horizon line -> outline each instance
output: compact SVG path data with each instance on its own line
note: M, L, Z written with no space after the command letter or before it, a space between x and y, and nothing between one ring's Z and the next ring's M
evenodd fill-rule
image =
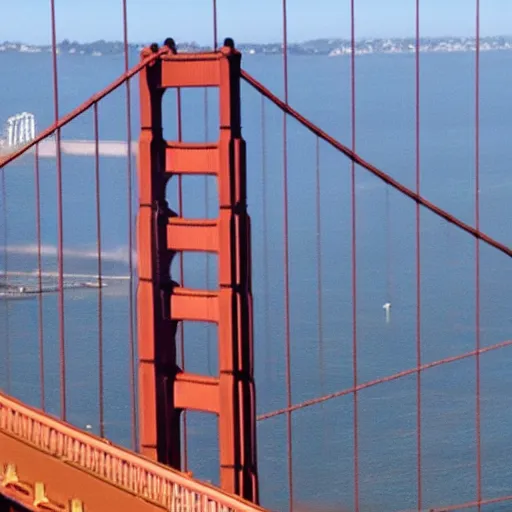
M82 41L65 38L57 42L57 46L65 42L83 45L88 45L101 42L113 44L124 44L124 41L120 39L96 39L88 41ZM350 37L337 37L318 37L293 41L289 40L287 45L298 45L308 43L323 41L351 41ZM363 36L356 38L356 42L360 41L393 39L396 40L405 40L416 39L416 36L413 34L409 36ZM446 35L438 36L424 35L419 37L420 41L426 39L440 40L445 39L477 39L473 33L472 35ZM38 47L52 47L52 42L42 43L33 43L17 40L6 40L0 42L0 44L17 44ZM242 45L270 45L283 44L283 40L278 40L262 42L248 41L237 42L235 37L235 44ZM205 44L192 40L187 41L177 41L177 45L193 45L201 47L212 47L211 43ZM512 38L512 33L510 34L480 35L481 40L489 38ZM157 41L148 42L134 41L128 41L128 45L135 46L147 46Z

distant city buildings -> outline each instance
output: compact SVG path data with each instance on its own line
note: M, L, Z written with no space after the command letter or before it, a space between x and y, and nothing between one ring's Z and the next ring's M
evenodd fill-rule
M359 55L377 53L415 53L417 49L416 41L411 39L372 39L356 42L355 49L355 53ZM476 51L476 40L473 38L450 38L448 39L420 39L419 52L471 52ZM480 40L480 51L503 50L512 50L512 38L493 37ZM330 56L344 55L352 53L352 47L350 42L343 42L328 52Z
M352 54L352 46L350 40L336 39L318 39L288 45L288 52L292 55L326 55L334 57ZM416 40L412 38L390 38L388 39L366 39L355 41L355 55L376 54L416 53ZM81 43L65 40L58 44L58 54L103 56L122 54L125 50L122 42L99 41L88 43ZM468 38L450 37L448 38L424 38L420 40L419 52L474 52L476 48L476 38ZM242 43L237 46L244 54L255 55L278 55L283 53L283 43L254 44ZM480 51L504 51L512 49L512 36L496 36L481 38L480 43ZM12 42L0 43L0 52L38 53L51 51L51 45L41 46ZM177 45L180 52L204 51L212 50L210 47L201 46L193 42ZM134 52L140 51L144 45L140 44L130 44L129 49Z

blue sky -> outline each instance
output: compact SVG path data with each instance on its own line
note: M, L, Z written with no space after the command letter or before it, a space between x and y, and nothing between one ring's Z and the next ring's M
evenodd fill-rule
M178 40L194 40L200 43L209 43L212 39L212 0L128 0L130 40L134 42L159 41L170 34ZM121 0L56 0L57 8L58 39L75 39L81 41L122 39L121 12ZM240 41L262 42L279 40L281 36L281 0L217 0L219 13L219 32L221 37L229 35ZM349 16L350 0L288 0L289 18L289 39L294 41L320 37L347 37L350 29ZM415 0L356 0L357 31L358 37L407 36L414 34ZM25 0L21 2L2 2L0 22L0 40L16 40L34 43L47 43L50 37L50 21L49 0ZM421 0L422 31L424 35L474 35L475 15L475 0ZM511 34L512 0L481 0L482 35Z

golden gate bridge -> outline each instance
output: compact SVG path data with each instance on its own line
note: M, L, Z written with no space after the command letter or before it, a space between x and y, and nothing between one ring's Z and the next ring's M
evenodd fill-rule
M47 272L43 270L41 158L55 155L58 295L53 309L46 308L40 296L35 317L24 320L37 325L38 335L31 349L38 366L40 403L29 405L11 394L11 355L24 338L12 326L15 318L7 305L3 332L5 387L0 394L0 510L100 511L105 510L264 510L269 496L261 488L276 489L266 479L258 445L281 432L286 475L279 490L291 511L304 506L297 497L304 474L297 465L298 444L306 446L307 475L321 469L312 462L317 458L311 437L321 437L327 451L336 437L350 438L350 489L343 492L351 510L366 510L361 426L363 414L362 395L369 390L384 390L392 383L403 382L402 391L413 397L414 478L407 493L409 510L495 510L512 500L512 484L498 488L486 484L483 472L483 425L488 419L482 394L482 368L487 354L498 353L507 362L512 339L482 340L481 251L495 251L510 265L511 246L480 229L480 3L475 3L475 204L473 219L466 222L423 196L421 189L421 52L414 52L415 90L415 187L409 187L357 153L356 0L349 2L352 49L349 57L351 144L340 142L293 107L289 98L288 7L282 1L283 51L283 95L278 95L241 67L242 57L231 37L219 44L216 1L212 4L213 51L204 53L179 53L172 38L143 49L139 63L129 68L127 2L122 1L125 53L123 75L63 117L60 110L55 1L51 0L52 66L54 81L54 124L0 160L4 222L10 223L8 173L32 162L35 197L32 226L26 228L36 236L37 279L40 287ZM414 340L415 364L369 379L361 362L360 288L356 173L366 172L414 204L411 252L414 263ZM98 432L70 420L69 407L73 390L68 348L81 337L70 326L70 307L65 300L65 233L63 156L69 148L61 135L66 126L92 115L93 139L74 155L92 153L96 244L95 273L98 279L96 311L83 313L83 324L97 324L97 386ZM312 304L316 321L314 337L318 360L300 371L298 378L307 381L316 370L322 382L325 371L325 323L329 321L322 263L325 239L321 189L321 145L350 161L348 194L350 273L346 283L350 321L348 378L342 388L297 401L293 392L294 334L305 326L292 313L295 299ZM266 412L257 411L257 391L264 383L255 379L256 353L262 346L255 334L255 301L270 315L270 279L253 287L254 244L263 236L263 265L269 274L272 264L267 233L271 221L263 203L263 234L255 234L247 208L251 195L247 170L253 154L242 136L242 87L248 87L261 103L260 123L263 202L271 191L265 179L269 170L269 138L283 139L279 157L282 174L282 272L279 285L282 296L281 330L273 333L268 324L258 335L284 347L280 362L264 356L264 365L281 364L284 404ZM474 244L472 262L474 287L474 344L470 349L434 359L424 356L422 220L427 213L454 227ZM102 156L118 156L120 144L126 154L126 218L121 218L129 239L126 254L129 284L124 345L128 355L129 377L122 390L130 395L130 449L109 440L105 395L108 360L105 347L110 333L120 328L119 317L106 308L105 265L102 229L104 197L114 191L101 189ZM472 361L474 376L469 394L475 407L468 421L474 427L474 444L463 448L474 472L474 497L459 501L456 494L438 497L425 475L429 447L425 441L424 422L431 408L425 398L425 379L440 368L452 368L462 361ZM304 149L290 146L291 126L305 130L313 143L313 237L315 241L315 299L309 303L289 268L295 252L290 244L291 185L298 186L290 166L291 152ZM195 477L188 419L196 410L214 416L217 428L219 478L216 486ZM187 89L218 89L216 134L205 133L204 142L185 141L183 96ZM216 373L201 375L187 359L185 325L196 322L216 325ZM100 141L99 112L106 99L118 89L125 89L126 141ZM217 211L202 218L185 216L187 197L183 183L192 177L215 178ZM328 434L314 418L315 431L305 431L296 419L343 397L350 398L350 421ZM216 255L215 285L195 288L185 282L185 262L191 253ZM175 100L176 139L165 139L164 93ZM56 317L55 362L48 361L45 343L45 317ZM4 284L20 270L4 235ZM268 135L265 114L272 107L282 120L280 133ZM393 459L402 449L398 435L388 465L377 470L385 481L384 473L397 474ZM132 133L132 96L138 96L140 107L139 134ZM334 465L322 472L323 488L339 485ZM420 0L415 1L416 50L420 40ZM56 368L58 379L45 380L50 363ZM48 406L47 393L58 396L59 408ZM176 181L177 198L170 201L167 187ZM134 208L132 178L137 174L137 202ZM195 448L201 461L210 453L201 446ZM204 93L205 120L212 107ZM321 509L321 489L311 505ZM462 434L469 427L457 423L454 428ZM136 93L131 85L136 78L140 86ZM272 419L285 418L277 428ZM443 391L448 397L452 391L448 385ZM458 480L453 470L447 478ZM172 260L180 262L176 273Z

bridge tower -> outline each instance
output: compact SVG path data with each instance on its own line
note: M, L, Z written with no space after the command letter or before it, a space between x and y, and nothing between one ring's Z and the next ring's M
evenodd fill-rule
M212 413L218 415L221 487L254 502L258 501L256 450L255 389L253 377L253 344L250 227L246 201L246 148L241 132L240 91L240 55L229 38L218 52L176 55L173 40L167 40L168 46L158 49L155 45L142 51L142 59L157 51L161 57L141 72L140 82L141 129L138 167L140 200L137 233L139 283L138 296L139 401L140 447L144 455L181 470L180 413L188 409ZM216 143L171 142L163 140L162 117L162 98L166 89L187 87L219 87L220 133ZM185 321L213 322L218 325L219 376L210 377L185 373L177 364L176 334L178 323ZM214 175L217 179L220 211L215 221L180 218L166 200L166 183L177 175ZM175 254L188 251L212 252L218 255L219 286L216 291L186 289L173 280L170 274L170 264Z

